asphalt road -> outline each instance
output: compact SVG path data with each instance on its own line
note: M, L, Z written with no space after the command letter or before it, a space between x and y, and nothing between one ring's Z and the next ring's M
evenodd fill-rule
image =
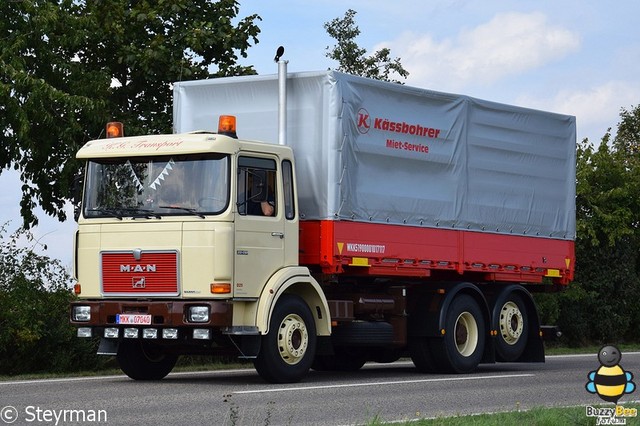
M124 376L0 382L0 423L13 420L15 425L57 424L162 425L348 425L363 424L376 418L388 421L472 413L507 411L543 406L585 406L605 403L596 396L585 391L588 373L601 367L595 354L589 355L547 357L545 364L505 364L485 365L472 375L425 375L417 373L409 361L385 365L372 364L355 373L311 372L302 383L285 385L266 384L253 370L242 370L172 374L160 382L136 382ZM640 385L640 353L624 353L620 364L625 370L634 373ZM640 391L621 397L620 404L637 400Z

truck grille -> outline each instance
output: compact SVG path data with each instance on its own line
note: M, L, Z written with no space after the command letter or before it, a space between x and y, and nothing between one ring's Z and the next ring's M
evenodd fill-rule
M140 251L130 252L101 252L102 292L106 295L129 295L133 294L163 296L173 296L178 295L178 264L176 251L163 252L153 251L144 252Z

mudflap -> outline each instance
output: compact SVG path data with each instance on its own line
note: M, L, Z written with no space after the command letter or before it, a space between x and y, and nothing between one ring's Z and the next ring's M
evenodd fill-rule
M525 349L522 355L515 362L538 362L545 363L545 352L542 334L542 332L538 318L537 311L536 314L531 316L531 323L529 329L529 338Z
M234 342L240 353L238 357L240 359L256 359L261 347L262 335L242 335L239 339L239 346ZM229 336L233 340L233 336Z
M109 355L113 356L117 355L119 345L119 341L116 339L111 339L101 338L97 352L98 355Z

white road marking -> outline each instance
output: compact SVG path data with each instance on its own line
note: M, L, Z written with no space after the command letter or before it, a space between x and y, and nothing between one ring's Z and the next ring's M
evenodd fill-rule
M500 379L524 377L534 377L534 374L513 374L511 375L499 375L485 376L463 377L451 377L432 379L404 380L379 382L372 382L314 386L309 386L282 388L265 388L257 390L237 391L233 394L245 394L283 392L293 391L316 390L359 387L395 385L402 384L412 384L421 383L461 381L478 380Z
M0 386L34 384L60 383L119 379L127 379L126 375L109 375L107 376L100 376L78 377L44 379L0 381ZM252 371L249 367L248 369L220 370L170 373L168 377L173 377L188 376L229 374ZM563 358L573 358L592 357L597 360L597 354L569 354L565 355L547 355L546 359ZM368 364L363 368L383 368L389 366L408 366L412 365L412 361L401 361L391 364ZM463 377L459 378L433 379L424 379L417 382L423 382L449 380L473 380L477 377ZM634 355L640 355L639 351L633 352L623 352L623 365L625 356ZM341 387L352 386L358 386L356 385L345 385ZM401 383L411 383L410 381L406 381ZM508 377L506 376L495 376L498 377ZM360 386L365 386L368 384L363 384ZM250 393L253 391L248 391L245 393Z

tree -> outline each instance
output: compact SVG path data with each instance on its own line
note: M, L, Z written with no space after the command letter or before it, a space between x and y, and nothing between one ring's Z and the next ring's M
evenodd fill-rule
M577 219L576 262L576 278L567 291L557 299L558 322L570 341L578 343L603 342L619 342L625 339L637 341L640 337L640 308L636 302L640 297L640 154L638 147L640 141L640 105L630 111L622 108L615 138L611 141L611 131L606 133L596 149L586 140L579 145L577 159L576 215Z
M100 135L106 122L113 119L124 121L128 135L171 132L172 81L256 73L253 67L238 65L238 55L245 57L248 47L258 42L257 14L238 19L239 6L236 0L181 0L149 2L129 0L21 0L0 2L0 12L4 18L0 21L0 124L1 128L0 171L10 167L20 171L23 182L21 212L25 225L37 224L37 220L32 211L37 203L49 214L65 220L64 204L71 196L73 178L80 166L74 159L74 154L83 143Z
M343 18L336 18L324 24L324 28L331 37L338 42L333 48L327 47L326 57L335 60L339 63L338 71L380 80L401 83L391 77L392 72L406 79L409 74L400 63L400 58L390 59L390 49L384 47L368 57L366 49L359 47L355 40L361 32L355 22L354 18L357 12L349 8Z
M620 111L621 120L618 126L618 130L614 141L614 145L618 151L622 153L628 161L632 161L636 163L640 162L640 104L631 110L628 110L624 108Z

